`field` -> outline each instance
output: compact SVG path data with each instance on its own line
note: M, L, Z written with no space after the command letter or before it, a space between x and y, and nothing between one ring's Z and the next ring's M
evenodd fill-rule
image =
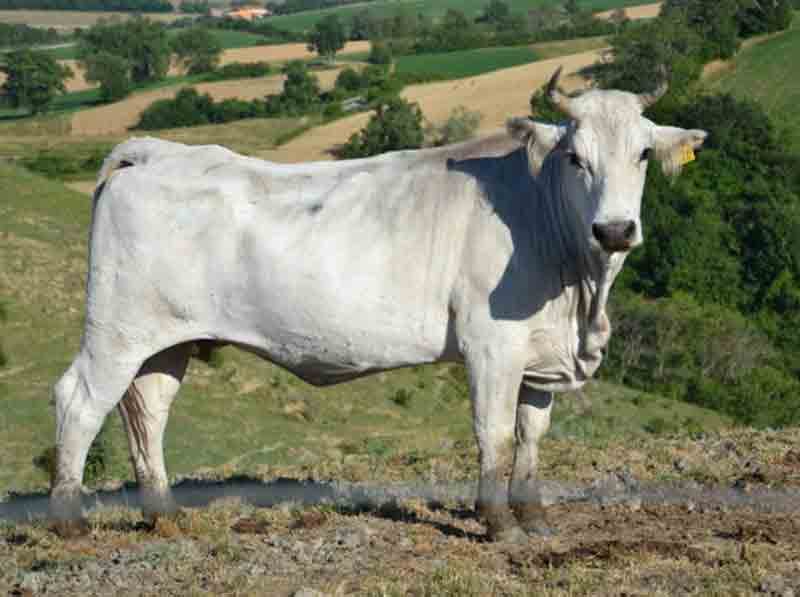
M538 59L537 54L527 46L503 47L444 53L411 55L398 57L395 64L397 73L407 73L411 72L444 77L455 79L479 75L489 72L532 62Z
M800 87L795 77L787 76L800 54L800 31L796 28L788 32L762 42L740 53L731 63L708 82L710 89L729 92L740 98L746 97L756 101L764 107L775 123L785 131L787 141L796 151L800 149L800 114L796 108L800 99Z
M134 13L126 12L102 12L80 11L34 10L0 10L0 22L14 24L26 24L30 26L49 27L68 30L90 26L102 19L118 18L123 19L131 18ZM147 18L158 21L168 22L187 16L176 13L148 13Z
M455 9L476 17L487 3L483 0L377 0L366 4L358 4L322 10L270 17L269 21L281 29L292 31L306 31L328 15L337 14L344 22L349 22L353 16L367 8L374 16L382 18L391 17L399 12L403 12L414 15L421 14L435 18L441 17L449 9ZM595 11L602 11L615 8L641 5L641 0L581 0L579 3L581 7ZM507 3L513 12L523 13L532 8L559 4L554 0L509 0Z

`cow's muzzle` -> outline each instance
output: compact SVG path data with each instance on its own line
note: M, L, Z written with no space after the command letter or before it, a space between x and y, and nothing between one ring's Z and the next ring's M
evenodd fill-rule
M637 227L636 222L632 220L619 220L603 223L596 223L592 225L592 231L595 238L606 252L611 253L621 251L626 251L632 248L636 239Z

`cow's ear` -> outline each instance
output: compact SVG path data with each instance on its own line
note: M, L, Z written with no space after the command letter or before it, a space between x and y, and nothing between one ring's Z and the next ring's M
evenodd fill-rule
M534 176L538 176L545 159L562 138L566 129L562 126L537 122L525 117L510 119L507 123L507 129L510 135L515 139L526 145L528 153L530 167Z
M675 127L655 126L654 131L654 149L656 159L660 160L663 172L667 175L672 176L679 174L683 166L695 159L694 151L702 146L708 134L706 131L695 129L689 130Z

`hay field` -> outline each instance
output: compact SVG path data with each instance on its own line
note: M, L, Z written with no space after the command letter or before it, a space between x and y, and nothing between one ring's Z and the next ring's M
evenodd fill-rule
M90 136L111 135L124 133L137 122L142 111L156 100L174 97L178 90L186 85L168 87L146 92L135 94L122 101L77 112L72 116L71 127L72 136ZM280 93L283 87L284 75L253 79L196 84L192 86L202 93L208 93L216 100L235 98L250 100L263 97L268 94ZM339 70L335 69L315 73L323 89L332 89Z
M583 79L577 74L579 70L596 62L600 57L602 48L573 55L546 60L493 72L488 74L454 81L411 86L403 90L403 96L408 100L419 103L425 117L434 124L442 124L456 106L462 105L473 111L478 111L484 116L477 134L486 134L504 126L506 119L512 116L528 114L530 94L544 83L561 64L564 68L563 87L569 90L585 87ZM331 151L364 126L371 115L362 113L314 129L275 150L265 151L258 156L280 162L294 162L332 159Z
M91 26L101 19L118 18L125 19L130 18L135 13L125 12L62 11L56 10L0 10L0 23L21 24L37 27L52 27L57 29L70 30L81 27ZM147 13L147 18L157 21L168 22L188 16L180 13Z

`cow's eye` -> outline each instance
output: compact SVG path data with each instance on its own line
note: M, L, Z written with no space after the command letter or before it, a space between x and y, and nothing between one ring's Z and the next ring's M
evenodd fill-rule
M645 148L642 152L640 157L640 161L644 162L650 159L652 151L651 148Z
M585 165L578 155L573 152L568 152L567 156L572 166L576 168L581 170L585 169Z

